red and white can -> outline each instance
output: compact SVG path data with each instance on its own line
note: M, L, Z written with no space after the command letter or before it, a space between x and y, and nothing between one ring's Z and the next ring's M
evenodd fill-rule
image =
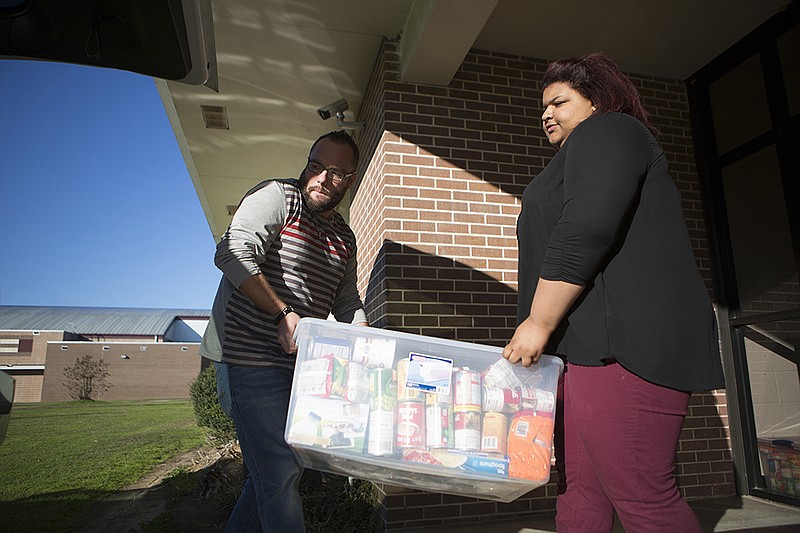
M512 413L520 410L521 402L521 393L519 389L513 388L484 387L482 393L482 403L483 411L492 412Z
M481 397L481 377L479 372L465 368L454 373L454 412L480 412L482 404Z
M426 438L425 421L425 404L420 401L407 401L398 402L397 413L396 445L400 448L411 448L424 447Z
M553 391L546 390L531 386L525 386L520 389L521 395L521 404L523 409L533 410L537 415L554 417L556 399Z
M459 450L466 451L479 451L481 443L481 416L480 412L470 411L454 412L454 447Z

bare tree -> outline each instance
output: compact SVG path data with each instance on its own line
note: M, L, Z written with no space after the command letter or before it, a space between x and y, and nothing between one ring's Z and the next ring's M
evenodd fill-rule
M109 375L108 366L102 358L97 362L92 356L88 354L78 358L73 366L64 368L64 372L66 380L63 384L69 391L72 398L80 400L93 400L92 393L99 393L107 391L111 386L106 380Z

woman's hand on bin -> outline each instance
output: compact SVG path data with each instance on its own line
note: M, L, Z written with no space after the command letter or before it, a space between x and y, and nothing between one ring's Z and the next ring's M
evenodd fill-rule
M523 366L527 367L537 362L544 351L550 335L550 331L539 326L529 317L518 326L511 340L503 350L502 355L510 362L515 364L521 362Z

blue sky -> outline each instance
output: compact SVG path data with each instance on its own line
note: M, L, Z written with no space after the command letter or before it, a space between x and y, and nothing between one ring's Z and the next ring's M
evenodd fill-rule
M213 265L214 241L152 78L120 71L54 63L0 60L0 199L0 305L92 306L178 308L210 308L220 273Z

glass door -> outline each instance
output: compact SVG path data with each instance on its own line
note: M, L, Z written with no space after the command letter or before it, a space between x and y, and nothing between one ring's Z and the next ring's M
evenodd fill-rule
M727 51L688 81L698 162L709 225L726 375L731 433L739 491L800 506L800 359L796 350L800 341L800 106L800 13L796 2L782 14L775 17Z

